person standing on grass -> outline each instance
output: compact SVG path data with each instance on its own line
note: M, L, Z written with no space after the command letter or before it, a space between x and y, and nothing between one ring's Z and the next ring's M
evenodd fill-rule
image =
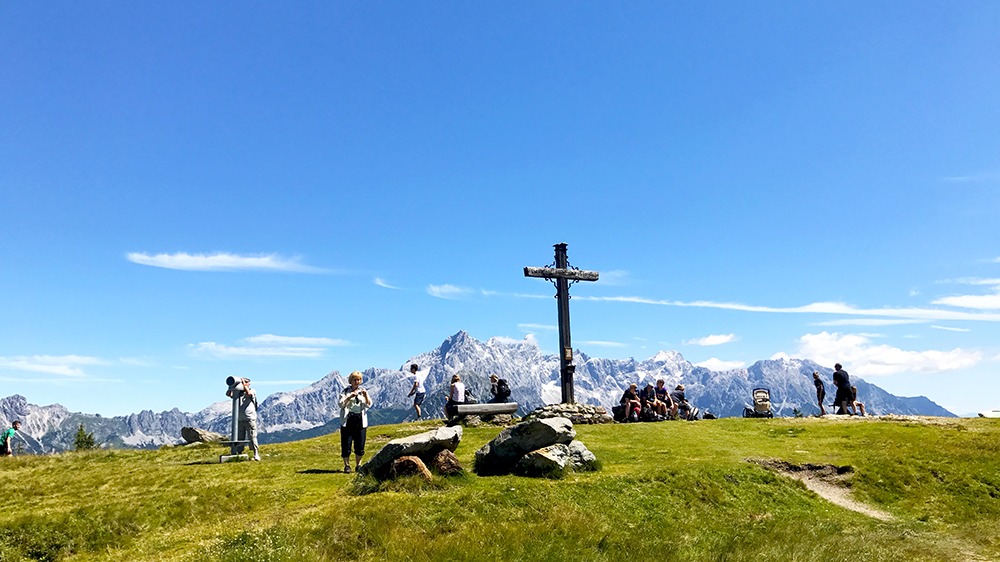
M816 388L817 398L821 412L820 415L826 415L824 404L825 394L825 386L822 380L821 380L817 371L814 371L813 374L814 384Z
M348 377L349 386L343 390L338 401L341 412L341 447L344 466L343 473L351 474L349 460L352 444L354 449L356 462L355 469L359 469L365 452L366 430L368 423L366 411L372 406L372 401L366 389L361 388L362 374L358 371L354 371Z
M250 388L250 378L230 377L233 381L226 380L230 387L226 394L230 397L236 396L238 400L238 432L237 439L241 441L248 440L253 452L252 461L260 461L257 433L256 414L257 406L256 391Z
M412 382L412 387L408 395L414 397L414 408L416 412L416 419L420 420L422 415L421 406L425 396L425 389L424 382L429 373L429 369L422 372L419 371L418 366L416 363L410 365L410 374L407 379Z
M835 414L842 415L849 415L848 410L849 405L853 402L849 374L843 369L841 363L836 363L834 369L833 380L837 390L835 397L835 404L838 408Z
M4 432L0 441L0 449L1 447L3 456L13 456L13 440L16 433L19 430L21 423L20 421L14 421L11 428L9 428Z

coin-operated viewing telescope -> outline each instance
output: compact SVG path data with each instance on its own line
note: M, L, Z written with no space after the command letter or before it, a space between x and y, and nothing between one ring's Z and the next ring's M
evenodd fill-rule
M229 376L226 380L228 387L226 395L232 397L232 409L231 436L230 440L221 442L222 445L230 447L230 455L220 455L220 463L235 459L249 459L248 455L242 453L249 440L238 440L238 430L239 400L242 395L249 387L250 379L241 377Z

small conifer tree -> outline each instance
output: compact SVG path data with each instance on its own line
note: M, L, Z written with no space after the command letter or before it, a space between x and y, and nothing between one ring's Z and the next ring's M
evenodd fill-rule
M93 449L97 446L94 438L93 433L86 433L84 425L82 421L80 424L74 440L75 450L79 451Z

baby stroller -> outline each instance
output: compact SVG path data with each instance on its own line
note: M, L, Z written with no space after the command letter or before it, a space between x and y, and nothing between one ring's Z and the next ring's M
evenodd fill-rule
M773 418L773 414L771 410L770 397L770 393L768 389L764 388L758 388L753 390L752 394L753 400L753 407L746 405L742 414L744 418Z

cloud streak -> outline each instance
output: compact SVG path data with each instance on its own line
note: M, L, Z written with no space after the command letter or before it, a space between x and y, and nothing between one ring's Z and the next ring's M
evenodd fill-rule
M760 312L786 314L833 314L857 316L869 316L899 318L914 320L967 320L996 322L1000 321L1000 313L977 313L913 307L903 308L883 308L879 309L859 308L842 303L830 302L819 302L797 307L772 307L708 301L695 301L689 302L651 299L639 297L624 296L602 297L574 296L574 300L606 302L621 302L667 306L709 308L753 312Z
M270 334L264 334L240 340L251 345L243 346L231 346L214 342L201 342L197 344L188 344L194 355L209 356L221 359L240 359L274 357L309 358L322 357L327 348L351 346L351 341L321 337L303 337L281 336Z
M436 285L430 284L426 290L427 294L439 298L450 300L455 300L460 299L472 292L472 289L447 284L441 285Z
M384 281L383 278L375 277L373 281L378 286L390 289L399 290L399 287L393 286Z
M291 258L284 258L274 254L244 255L226 253L204 254L189 254L184 252L150 255L145 253L133 252L126 255L127 259L134 263L155 267L188 271L244 271L248 270L308 273L327 273L331 271L304 265L299 257Z
M705 368L714 371L726 371L743 368L746 364L741 361L724 361L716 358L712 358L702 362L693 364L696 366Z
M724 335L710 335L705 337L687 340L683 340L684 344L689 345L710 346L719 345L732 342L738 339L734 334L728 334Z
M258 344L271 344L301 346L340 347L351 346L350 342L346 340L321 337L296 337L280 336L269 334L264 334L257 336L249 337L242 340L249 343Z
M72 355L60 356L37 356L0 357L0 368L4 368L30 372L43 373L71 377L85 377L86 374L81 367L97 365L108 365L107 361L94 357Z

